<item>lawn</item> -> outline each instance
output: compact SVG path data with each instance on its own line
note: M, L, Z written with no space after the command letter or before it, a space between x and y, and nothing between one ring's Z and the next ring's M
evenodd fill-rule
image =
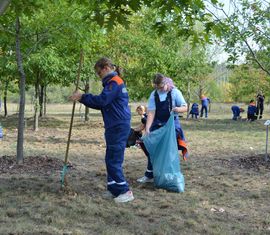
M181 158L181 166L186 183L185 193L174 193L155 188L151 183L141 185L135 180L143 175L146 165L146 159L141 150L137 148L127 148L124 166L125 174L135 197L135 201L124 204L116 204L111 200L105 199L101 196L106 189L106 172L104 164L105 145L103 136L104 132L102 118L98 112L91 111L90 121L86 123L82 122L79 112L79 105L77 106L70 148L69 158L73 166L68 173L68 187L66 191L61 190L60 177L64 159L71 111L71 105L48 105L48 116L40 120L39 132L32 131L32 111L28 106L26 110L27 124L24 143L25 163L22 167L15 164L17 129L16 105L7 118L0 117L0 121L5 129L4 139L0 143L0 234L57 234L70 234L74 235L93 234L190 234L270 234L270 207L267 201L270 195L269 180L270 163L264 161L266 134L265 120L270 119L269 107L266 107L266 114L263 119L250 123L243 121L231 121L230 105L220 104L212 104L211 111L208 119L190 120L181 119L181 122L188 142L190 157L185 163ZM140 122L140 118L134 114L136 104L132 104L132 125L136 126Z

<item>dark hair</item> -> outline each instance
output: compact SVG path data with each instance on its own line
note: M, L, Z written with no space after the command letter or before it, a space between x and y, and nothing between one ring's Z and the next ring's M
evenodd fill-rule
M252 99L251 98L250 103L253 103L255 101Z
M154 85L161 85L159 84L163 83L165 76L163 74L159 73L158 73L154 75L153 82Z
M118 66L112 63L112 62L109 58L103 57L99 59L96 63L94 67L95 69L99 68L103 69L106 65L107 66L117 72L119 76L120 76L122 72L122 68L121 68Z

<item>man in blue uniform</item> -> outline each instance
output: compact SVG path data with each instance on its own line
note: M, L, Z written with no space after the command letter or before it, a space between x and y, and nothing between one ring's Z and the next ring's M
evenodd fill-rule
M201 112L200 117L203 117L204 111L205 113L205 118L209 117L208 116L208 107L210 103L210 99L203 95L201 97L201 103L202 107L201 108Z
M232 120L237 120L241 118L240 113L245 111L243 110L245 109L243 109L238 106L234 105L231 107L232 113L233 111L233 116Z
M114 198L115 202L126 202L134 200L133 194L130 190L123 173L122 165L124 160L124 153L128 136L129 136L131 115L128 105L129 98L126 87L123 81L119 76L121 72L112 63L108 58L102 58L95 63L95 70L97 74L102 80L103 89L100 95L86 94L80 94L79 92L75 92L71 97L72 100L78 101L91 108L101 110L105 126L106 154L105 158L107 173L107 183L108 195Z
M263 91L259 91L259 92L256 98L257 98L257 110L256 114L259 119L262 119L262 117L264 109L264 103L265 97L262 92Z

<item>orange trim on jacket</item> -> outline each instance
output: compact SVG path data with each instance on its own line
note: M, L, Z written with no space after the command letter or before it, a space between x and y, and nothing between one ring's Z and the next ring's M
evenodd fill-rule
M108 82L113 81L114 81L119 85L123 84L124 82L119 76L115 76Z

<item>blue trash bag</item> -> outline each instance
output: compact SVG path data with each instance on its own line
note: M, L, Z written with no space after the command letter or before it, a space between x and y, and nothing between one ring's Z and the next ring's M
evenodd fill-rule
M175 115L171 114L170 118L164 126L152 132L149 135L141 137L146 148L149 153L152 165L153 165L154 183L157 188L162 188L170 191L179 192L184 192L185 183L183 174L181 173L179 156L177 142L176 143L175 131L174 116Z

